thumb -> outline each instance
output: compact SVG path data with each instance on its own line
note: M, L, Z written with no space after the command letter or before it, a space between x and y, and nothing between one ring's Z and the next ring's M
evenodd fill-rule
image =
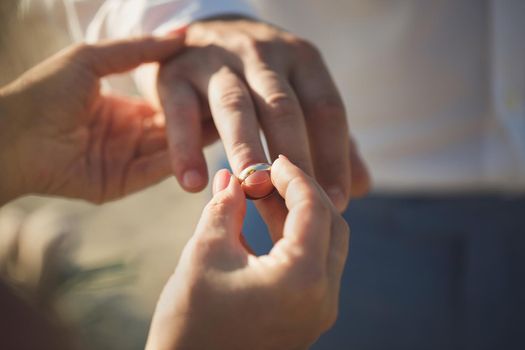
M239 234L241 231L246 208L246 200L240 184L235 176L233 176L225 170L221 170L216 174L214 182L214 196L203 211L196 232L196 237L204 239L217 239L232 243L233 242L239 243Z
M121 40L102 42L95 44L86 44L78 46L73 52L74 57L84 64L98 76L101 77L112 74L125 72L137 67L142 64L161 61L165 60L180 51L184 46L185 37L184 33L177 32L164 37L158 37L150 36Z

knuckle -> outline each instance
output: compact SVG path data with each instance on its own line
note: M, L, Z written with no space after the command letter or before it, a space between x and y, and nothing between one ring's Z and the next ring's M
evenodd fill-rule
M75 44L70 50L71 55L74 57L82 59L87 58L91 58L93 55L94 47L92 44L82 43L78 43L80 44Z
M268 58L271 46L269 42L261 40L255 38L250 35L239 35L237 38L237 46L241 56L247 57L253 60L264 61Z
M250 102L242 90L238 88L231 88L224 91L219 97L219 105L224 109L228 111L247 111L250 107Z
M303 199L298 203L298 207L305 212L311 213L315 213L320 216L323 220L329 218L331 211L328 205L323 201L313 196L309 196Z
M303 198L311 200L316 200L320 197L318 192L315 189L309 178L305 174L295 175L292 179L290 179L287 186L287 190L295 191L302 194Z
M232 162L235 166L240 171L253 164L258 162L254 156L254 150L259 149L260 145L255 141L236 141L229 146L232 158Z
M265 102L269 109L273 118L286 119L298 115L299 109L298 102L289 94L285 92L275 92L270 94L265 98Z
M328 203L324 200L320 193L318 189L311 184L306 178L302 177L294 177L288 185L288 190L293 191L297 193L301 193L301 199L296 205L306 212L314 212L323 215L323 218L328 218L331 213L330 207Z
M325 94L318 96L309 103L309 108L313 111L312 115L319 117L329 118L331 119L338 116L343 116L346 114L344 105L340 97L336 95L332 94Z
M298 37L293 38L293 43L295 47L297 52L302 59L313 60L321 60L322 56L320 51L315 44L306 39Z
M194 239L192 243L192 250L197 254L196 257L198 260L200 256L204 256L209 255L216 251L223 245L223 241L215 235L211 234L209 235L202 235Z
M231 211L231 209L233 202L230 196L229 196L224 193L220 193L222 194L213 200L207 205L207 209L208 213L214 216L218 217L222 217L228 215Z
M81 44L76 44L68 50L68 55L71 61L77 64L86 68L91 69L96 66L99 60L97 53L96 47L94 44L80 43Z

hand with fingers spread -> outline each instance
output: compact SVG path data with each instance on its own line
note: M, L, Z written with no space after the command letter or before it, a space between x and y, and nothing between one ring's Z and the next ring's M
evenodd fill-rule
M144 63L166 60L183 48L184 35L175 35L159 38L150 37L88 45L79 45L65 50L27 72L23 76L0 91L0 160L2 167L0 178L0 203L24 194L35 193L80 198L99 203L117 198L155 183L170 175L170 170L164 129L150 122L156 111L146 100L106 94L101 91L101 79L107 75L125 72Z
M272 159L283 152L302 169L317 179L339 210L344 210L351 195L357 196L365 193L369 185L368 173L350 136L342 100L317 49L305 41L267 24L247 19L215 19L193 23L188 27L187 36L188 49L182 54L164 63L158 73L157 85L158 101L166 115L168 139L174 173L183 187L190 191L202 190L207 181L206 166L201 147L220 135L233 171L237 175L249 165L267 161L260 138L260 129L264 132Z
M337 315L340 279L348 251L349 235L348 227L323 191L314 180L284 157L279 157L273 164L271 179L278 192L285 200L288 211L283 227L282 237L268 255L257 257L251 254L242 237L241 230L245 208L245 200L240 183L225 170L219 172L214 179L214 197L205 208L195 233L185 248L177 268L166 285L158 303L151 328L147 348L159 350L166 349L305 349L333 324Z

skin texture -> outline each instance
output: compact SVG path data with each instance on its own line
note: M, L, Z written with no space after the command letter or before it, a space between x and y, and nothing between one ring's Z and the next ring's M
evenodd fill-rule
M101 91L101 79L107 75L125 72L141 64L165 60L182 49L185 36L176 34L163 38L143 38L90 45L80 45L65 50L32 69L14 82L0 91L0 129L2 133L0 144L0 160L5 166L0 178L0 199L3 203L22 194L35 193L80 198L97 203L115 199L153 184L170 175L170 170L164 128L153 123L155 109L143 99L119 96Z
M125 55L115 55L119 48L106 48L105 58L101 59L93 52L105 46L80 46L61 53L37 67L0 92L0 124L11 135L0 143L5 151L0 160L11 164L2 178L3 203L22 191L63 195L101 203L141 189L164 178L172 172L187 191L199 191L207 184L207 172L202 148L220 137L235 174L239 174L248 165L267 161L260 138L260 130L264 131L272 160L280 153L285 154L309 174L315 176L340 211L344 210L350 197L366 194L370 180L365 166L348 132L344 106L320 54L313 45L291 34L266 24L246 19L218 19L193 23L187 30L186 50L175 56L182 43L155 47L155 38ZM100 93L100 80L103 76L125 71L150 61L162 61L158 72L155 105L165 115L165 126L152 121L157 110L144 100ZM264 216L285 215L282 201L258 201L258 207ZM39 157L33 160L29 156L34 148L39 150ZM249 184L244 190L251 195Z
M284 198L289 211L283 223L282 237L268 255L257 257L251 254L242 237L241 230L246 204L240 184L225 169L215 176L214 187L215 195L203 212L195 233L185 248L175 271L166 285L158 303L150 333L147 349L256 349L305 349L336 321L340 280L348 251L349 233L347 225L318 184L286 158L281 156L274 163L271 180L280 195Z
M226 171L219 172L213 186L215 195L204 211L195 233L185 249L177 269L166 285L156 310L148 344L149 349L305 349L334 323L337 315L339 284L348 249L349 234L348 227L320 185L308 174L282 156L273 163L271 176L260 174L251 179L252 191L266 191L273 185L277 191L259 203L276 244L268 256L255 257L240 233L246 205L245 195L238 180ZM143 100L118 96L101 91L101 79L105 76L126 71L146 62L173 62L172 57L182 49L184 37L176 35L168 38L144 38L74 47L57 54L0 91L0 163L5 171L0 172L0 203L25 194L36 193L83 199L98 203L114 199L152 184L170 174L168 147L164 127L152 122L156 110ZM220 104L213 106L215 122L226 146L238 135L245 136L242 128L253 126L256 120L248 118L251 112L223 109ZM218 85L209 91L213 102L222 91L223 78L234 85L241 82L225 68L226 76L216 76ZM250 148L243 148L241 139L240 154L250 155ZM174 127L168 119L168 136ZM240 123L241 112L245 113L244 123ZM227 101L229 97L218 97L218 101ZM205 143L202 128L200 143Z
M313 45L304 40L270 25L250 19L230 18L197 22L189 26L187 33L188 49L160 66L154 100L164 111L173 172L183 187L191 192L201 190L207 183L207 173L202 148L209 140L220 137L223 143L234 174L238 174L249 165L267 161L260 138L261 129L267 139L271 160L279 154L285 154L308 174L314 175L340 211L344 210L351 196L360 196L367 192L370 181L367 170L350 135L343 102L320 54ZM259 209L268 212L276 204L266 205L261 202ZM144 87L149 92L156 87Z

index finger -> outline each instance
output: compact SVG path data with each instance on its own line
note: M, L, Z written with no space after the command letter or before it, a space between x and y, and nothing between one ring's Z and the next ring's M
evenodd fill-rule
M120 40L102 42L94 44L82 44L72 49L73 54L86 64L97 76L102 77L107 75L125 72L137 67L142 64L161 61L165 60L179 51L184 47L185 36L179 33L163 37L155 37L151 36Z
M333 207L330 201L313 179L292 163L285 157L281 155L274 163L272 167L272 181L280 195L285 199L286 206L289 211L284 224L283 237L274 248L283 249L289 255L307 259L312 262L316 261L325 264L330 240L331 222Z

